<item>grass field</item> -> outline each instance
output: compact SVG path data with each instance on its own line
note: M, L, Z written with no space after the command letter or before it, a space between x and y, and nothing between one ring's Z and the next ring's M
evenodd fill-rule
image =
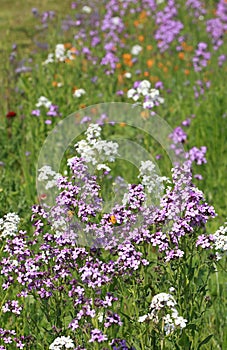
M114 350L185 349L227 349L226 308L226 228L222 227L216 237L210 237L226 222L227 199L226 193L227 181L227 94L226 90L227 56L227 1L120 1L115 0L89 3L65 1L0 1L0 50L2 58L0 65L1 101L0 126L0 175L1 297L0 349L61 349L65 348ZM48 160L54 171L69 176L59 192L57 211L44 214L37 206L33 211L33 224L31 207L38 204L43 205L56 194L51 187L40 187L37 178L38 163L42 156ZM89 240L90 229L95 235L119 233L126 236L122 244L108 242L109 248L92 246ZM149 305L159 293L172 293L176 301L177 315L171 317L171 303L149 309ZM139 169L138 161L147 161L147 156L155 163L161 175L171 179L171 190L164 186L155 172ZM191 170L182 170L182 177L170 178L174 159L183 156L182 149ZM78 160L68 169L67 159L76 156L84 158L97 179L91 178ZM70 239L60 235L64 219L70 227ZM89 126L89 122L101 125L100 136L95 137ZM81 241L76 241L74 236L83 227L86 234ZM149 216L144 210L143 197L151 193L148 202ZM125 194L124 179L131 185L131 197ZM42 145L53 137L46 155ZM123 154L118 160L115 141ZM163 210L153 199L158 194ZM15 215L14 222L6 218L7 213ZM68 340L62 338L62 345L57 345L58 338L68 336ZM98 204L103 196L104 203L101 211ZM113 202L124 196L123 204ZM56 126L61 134L51 132ZM146 314L145 318L139 323L138 318ZM203 198L194 185L205 194ZM213 217L213 206L218 216ZM44 170L43 177L51 175ZM64 157L59 159L60 151Z

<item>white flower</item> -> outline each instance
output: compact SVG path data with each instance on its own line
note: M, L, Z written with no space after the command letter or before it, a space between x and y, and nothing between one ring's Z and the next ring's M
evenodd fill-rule
M214 246L215 250L219 250L223 252L227 251L227 225L225 226L220 226L218 230L217 230L213 236L214 240Z
M128 98L133 98L133 97L136 93L136 91L133 87L132 89L128 90L127 95Z
M103 170L109 172L112 170L107 166L104 164L98 164L97 166L97 170Z
M144 185L148 193L152 193L155 198L159 198L161 193L164 189L163 181L167 181L169 179L166 177L162 177L157 174L154 163L152 161L148 160L149 161L141 161L141 165L139 169L139 173L138 178L141 178L141 184Z
M52 350L57 350L66 348L67 349L72 348L76 347L75 346L72 339L68 336L69 337L62 336L57 338L56 338L52 344L50 345L49 349Z
M151 101L147 101L143 103L143 108L146 109L150 109L154 107L154 103Z
M168 335L172 333L174 331L175 327L175 326L171 317L170 314L167 314L167 315L163 317L164 323L164 330L166 335Z
M112 24L116 26L118 26L121 22L121 21L120 17L119 17L115 16L117 17L112 17L111 20Z
M55 62L54 61L54 54L53 53L49 53L47 59L42 63L46 65L47 64Z
M104 314L103 312L99 312L97 316L98 316L98 320L100 323L103 322Z
M36 103L36 107L40 107L43 106L47 108L49 108L51 106L52 102L48 100L45 96L41 96L38 100L37 105Z
M180 327L181 328L185 328L186 326L186 324L187 320L180 316L178 316L177 318L176 316L174 323L175 321L175 325Z
M12 212L7 214L2 218L0 218L0 237L15 236L18 229L19 221L20 223L20 218L16 213Z
M81 88L81 89L74 90L76 91L74 93L73 96L79 98L83 95L86 94L85 90Z
M142 315L144 316L140 316L138 320L138 322L142 323L143 322L147 320L148 316L149 315Z
M57 44L55 50L55 58L61 62L63 62L64 61L66 57L65 56L65 49L64 44Z
M92 144L98 142L96 141L101 139L100 135L101 137L101 127L97 124L90 124L88 128L85 133L86 134L86 138L89 143Z
M128 90L127 95L128 98L131 98L135 101L137 101L139 98L140 97L138 93L137 94L137 89L136 91L133 87L132 89Z
M89 14L93 11L92 10L91 7L85 5L85 6L82 7L82 12Z
M55 187L56 187L58 179L62 176L60 175L62 174L54 172L50 166L44 166L38 170L39 172L38 181L47 181L46 186L45 184L45 189L49 189Z
M86 132L87 139L79 141L75 146L77 151L86 162L89 162L95 165L101 162L102 163L106 161L110 162L114 162L116 157L118 154L118 143L111 141L102 140L100 136L101 134L101 127L97 124L90 124Z
M147 80L142 80L144 81L140 82L138 88L137 86L137 91L138 93L144 95L144 97L150 88L151 86L151 83Z
M150 312L147 316L154 322L157 323L163 319L164 323L164 330L166 335L168 335L174 331L176 327L183 328L185 328L187 320L183 318L184 317L178 315L178 311L176 310L175 305L177 304L175 300L171 294L165 293L159 293L153 297L150 307ZM168 313L167 314L163 316L163 312L165 309ZM160 313L161 309L162 311L161 315L160 317Z
M142 47L139 45L134 45L131 50L131 53L134 55L140 55L138 54L142 51Z
M125 78L130 79L132 76L133 75L129 72L127 72L124 74Z

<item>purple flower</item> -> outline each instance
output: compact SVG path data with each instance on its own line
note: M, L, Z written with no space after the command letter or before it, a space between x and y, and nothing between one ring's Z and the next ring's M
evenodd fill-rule
M181 127L176 127L173 132L169 136L170 140L171 138L175 144L180 143L184 143L187 139L187 135L183 130Z
M187 154L187 158L190 159L191 162L195 162L198 166L199 165L207 163L205 156L207 149L205 146L202 146L200 149L196 147L191 148Z
M45 120L45 124L49 125L53 123L52 122L51 120Z
M34 110L33 110L31 114L36 116L40 116L40 110L38 109Z
M210 35L212 39L213 49L216 50L223 44L223 37L227 28L227 26L223 24L221 20L218 18L214 18L209 20L206 22L206 29L207 31Z
M49 108L49 110L46 114L49 116L56 117L54 116L59 116L59 110L58 112L59 107L56 105L51 104Z
M227 59L227 56L223 54L219 56L218 59L218 63L219 67L222 67L224 63Z
M197 72L202 71L203 68L207 66L208 62L209 61L211 57L211 53L207 51L207 44L203 42L200 42L195 52L195 55L192 60L193 62L194 70Z
M95 329L91 331L91 337L89 341L90 342L96 342L100 343L107 340L108 339L106 335L102 333L103 332L97 329Z

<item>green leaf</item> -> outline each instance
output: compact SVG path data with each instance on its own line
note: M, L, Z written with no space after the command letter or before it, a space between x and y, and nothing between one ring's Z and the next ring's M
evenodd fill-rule
M200 349L202 345L207 344L213 336L213 334L212 334L208 336L200 343L199 342L198 350Z

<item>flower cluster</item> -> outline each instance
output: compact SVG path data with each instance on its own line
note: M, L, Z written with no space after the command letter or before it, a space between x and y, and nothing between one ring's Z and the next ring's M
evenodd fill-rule
M55 53L49 53L47 59L42 63L45 65L55 62L65 62L65 60L74 60L75 58L75 56L76 50L73 48L69 50L66 50L64 44L57 44L55 49Z
M214 249L216 257L216 260L220 260L227 251L227 223L223 224L225 225L220 226L218 230L213 234L209 235L205 235L203 234L199 236L197 240L196 244L197 248L198 246L204 249Z
M223 22L218 18L211 18L213 19L209 19L206 23L206 29L207 31L210 35L212 40L213 48L214 50L218 50L219 47L222 46L223 42L223 38L226 30L227 30L227 24L223 24Z
M49 347L50 350L57 350L66 349L75 348L75 346L72 339L68 336L67 337L63 336L56 338L52 344Z
M118 145L116 142L103 140L101 138L101 127L97 124L90 124L88 128L85 133L86 135L86 140L79 141L75 146L76 150L86 162L90 163L96 166L97 170L103 170L108 172L111 169L102 162L114 162L116 157L118 154Z
M138 178L141 178L141 183L145 188L150 195L151 193L154 198L160 198L160 197L164 190L164 187L163 182L168 180L168 178L166 177L162 177L157 174L154 163L151 161L142 161L139 169L139 173Z
M154 36L154 37L158 43L158 47L162 53L163 52L166 51L170 46L170 45L177 37L183 28L183 24L179 20L175 20L175 16L177 15L177 9L174 0L167 0L167 4L163 10L156 13L156 24L158 28Z
M75 89L74 94L73 92L73 96L79 98L87 93L86 92L84 89L80 88L81 89Z
M208 51L207 50L208 45L206 43L202 42L200 42L195 52L195 55L192 60L195 72L199 72L202 71L203 68L207 66L208 62L209 61L211 57L211 53Z
M198 97L204 95L206 90L210 88L211 85L210 81L202 82L204 81L198 80L194 83L196 83L193 87L195 99L196 99L200 98Z
M4 344L4 346L2 345L0 345L0 350L5 350L8 348L4 347L10 344L10 348L12 348L13 345L15 345L17 349L24 349L27 344L29 346L32 341L32 337L30 336L18 336L15 330L6 330L2 328L0 328L0 340L2 340Z
M38 181L44 181L46 182L45 189L47 190L51 188L56 187L58 179L61 177L61 174L57 173L50 168L52 167L45 165L47 166L44 166L38 170L39 174L38 177Z
M144 80L140 82L135 82L134 87L129 90L128 89L127 96L129 98L131 98L138 103L140 103L136 101L141 101L142 105L144 109L150 109L163 103L164 103L164 99L159 95L159 90L151 88L151 84L148 80Z
M0 218L0 239L7 237L14 236L16 236L17 231L20 220L19 216L15 213L8 213L2 218Z
M187 320L182 317L178 315L178 311L175 307L177 304L175 300L171 294L163 293L159 293L153 297L151 304L150 303L149 313L140 317L139 318L138 322L153 321L156 325L162 321L164 322L164 331L167 336L172 333L178 328L182 329L186 327Z
M199 0L187 0L185 4L187 8L191 12L194 17L201 19L203 19L203 17L206 13L206 9L204 7L203 3Z
M46 116L54 117L58 117L62 115L61 114L59 111L59 107L56 105L52 104L52 102L44 96L41 96L36 104L37 109L33 110L31 114L38 117L40 116L42 112L40 108L41 107L43 107L49 110L46 112L45 110ZM52 120L48 119L44 121L47 124L52 124Z

